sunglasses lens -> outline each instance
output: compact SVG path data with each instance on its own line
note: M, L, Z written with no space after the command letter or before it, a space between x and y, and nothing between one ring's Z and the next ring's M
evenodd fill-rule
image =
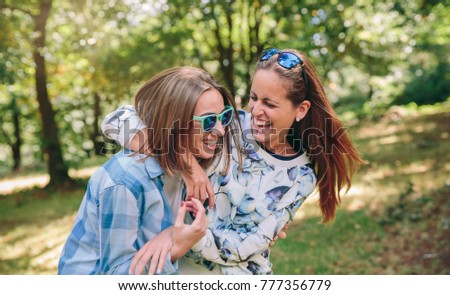
M216 115L212 115L207 117L203 120L203 130L207 132L211 131L215 126L216 125L217 117Z
M290 69L299 64L300 62L301 64L301 59L294 54L286 52L281 54L280 54L278 58L278 63L285 68Z
M229 125L232 119L233 109L229 109L223 112L221 123L223 127Z
M261 56L260 60L263 61L270 59L271 57L277 53L278 53L278 49L274 48L270 48L272 49L269 49L263 52L262 56Z

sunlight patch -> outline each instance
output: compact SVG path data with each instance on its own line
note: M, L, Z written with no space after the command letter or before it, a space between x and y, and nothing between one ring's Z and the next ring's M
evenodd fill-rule
M75 218L75 214L71 214L59 219L53 221L42 227L34 226L20 226L9 232L0 238L0 260L12 260L23 261L29 257L27 273L56 273L57 265L62 248L72 226Z
M38 176L23 177L12 179L8 179L0 181L0 195L7 195L19 190L35 187L36 186L42 188L48 183L50 179L48 175L42 175Z

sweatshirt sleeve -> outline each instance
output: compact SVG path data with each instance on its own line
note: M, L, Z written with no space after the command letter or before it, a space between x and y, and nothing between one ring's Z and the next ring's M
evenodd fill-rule
M132 105L126 105L119 108L106 116L103 121L101 126L103 134L108 138L117 142L123 147L129 148L129 144L134 136L136 135L139 130L146 128L145 124L141 121L134 108Z
M265 213L259 212L256 214L265 214L265 217L257 224L249 227L223 226L226 228L221 228L220 224L211 229L210 227L205 236L192 247L193 252L201 255L205 259L223 265L235 265L240 262L246 261L263 252L269 248L269 244L279 233L287 223L293 220L296 212L306 198L314 189L316 182L315 172L310 168L309 171L297 180L297 184L282 191L283 195L278 202L268 206ZM216 200L216 204L219 205L219 200ZM252 224L249 218L248 224Z

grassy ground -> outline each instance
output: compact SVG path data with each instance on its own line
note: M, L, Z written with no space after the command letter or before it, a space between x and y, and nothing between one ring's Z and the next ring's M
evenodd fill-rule
M445 104L440 107L410 111L399 110L391 112L380 122L363 124L350 128L355 141L367 163L356 176L351 190L344 197L333 225L320 225L320 213L316 207L317 196L312 196L299 211L295 220L290 226L287 239L276 243L272 250L272 259L276 274L450 274L450 205L448 201L450 194L450 147L449 143L450 105ZM36 189L0 196L0 274L52 274L56 272L59 253L72 225L77 210L85 190L85 182L81 182L78 189L67 191L48 191Z
M56 273L58 257L64 242L73 224L76 212L84 193L84 189L80 184L80 189L71 191L63 191L47 192L41 189L37 189L5 196L0 196L0 274L52 274Z
M272 252L275 272L279 274L299 273L304 274L450 274L450 147L449 142L450 110L448 104L441 107L408 112L404 110L393 111L379 122L351 128L354 139L364 159L368 162L355 177L352 189L343 199L334 224L330 225L320 225L320 214L316 206L317 198L312 198L300 210L298 219L290 226L287 239L276 244Z

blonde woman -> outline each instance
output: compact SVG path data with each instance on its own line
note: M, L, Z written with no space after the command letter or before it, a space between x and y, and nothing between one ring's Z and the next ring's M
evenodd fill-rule
M150 274L156 272L166 274L177 273L177 260L181 257L205 234L207 223L204 207L197 199L182 203L177 188L180 182L179 174L188 172L191 154L205 168L210 167L216 157L222 157L222 150L215 147L223 144L226 150L229 145L229 136L224 137L227 131L236 121L231 119L234 115L234 103L228 92L214 81L209 74L200 69L187 67L169 69L153 77L139 89L135 97L135 108L140 120L148 127L146 136L153 141L140 143L139 149L147 154L138 153L125 149L116 154L94 173L89 181L86 193L80 206L74 225L61 254L58 270L59 274L130 274L146 272ZM223 118L206 130L200 120L192 120L214 114ZM194 211L196 217L192 224L185 224L184 219L186 211ZM225 152L223 159L229 163Z

